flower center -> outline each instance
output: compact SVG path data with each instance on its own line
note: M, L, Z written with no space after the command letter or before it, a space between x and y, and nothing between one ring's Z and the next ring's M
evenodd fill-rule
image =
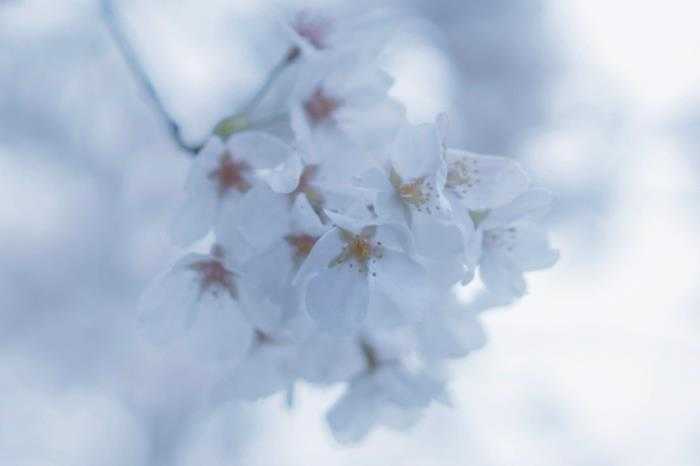
M381 243L376 243L371 239L374 235L376 231L376 227L367 227L359 234L355 234L345 230L341 230L341 236L345 244L341 252L336 258L332 260L329 266L333 267L350 261L350 268L354 267L355 262L358 266L358 270L363 273L368 272L368 262L372 259L380 259L382 255Z
M398 191L399 195L404 202L419 207L426 203L430 197L423 191L424 187L422 178L420 178L408 183L404 183L398 187Z
M479 172L475 160L460 159L454 162L449 165L446 180L446 187L454 190L457 194L466 195L470 188L480 183Z
M403 202L414 207L419 211L422 211L423 206L430 201L431 193L433 186L425 177L419 177L409 182L405 182L392 166L389 176L390 181L399 196ZM430 208L426 209L430 214Z
M313 47L320 50L327 47L326 39L331 29L332 24L331 20L320 15L314 14L304 9L298 13L292 23L292 27L296 32L300 36L307 40Z
M373 247L369 240L358 236L354 237L348 245L348 250L350 256L360 263L366 263L368 259L372 256Z
M248 191L251 187L250 183L244 175L252 169L245 161L237 161L232 158L230 152L224 152L220 157L219 163L216 169L212 171L208 174L208 178L216 182L218 190L218 194L220 198L224 197L230 190L234 189L241 193Z
M318 239L318 237L306 234L300 234L296 235L288 235L284 238L292 248L295 261L300 262L304 260L310 253L315 244Z
M341 100L326 95L322 88L318 87L304 104L305 111L309 119L314 126L330 119L335 111L343 104Z
M190 269L196 271L199 275L200 298L205 293L210 291L217 297L220 290L225 290L233 299L237 299L238 293L234 281L234 274L230 271L216 258L212 257L211 259L206 259L195 262L189 266Z

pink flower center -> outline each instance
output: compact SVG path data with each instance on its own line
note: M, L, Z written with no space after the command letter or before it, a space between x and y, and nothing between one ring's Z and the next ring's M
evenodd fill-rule
M230 190L234 189L242 193L246 192L251 188L251 184L247 180L245 176L252 168L244 161L238 161L234 160L229 152L224 152L221 156L217 168L208 174L208 178L217 183L218 194L220 198L224 197Z
M317 125L331 118L334 112L342 105L341 101L325 94L322 88L318 87L304 104L304 108L307 116L313 125Z
M233 299L237 299L238 293L234 281L234 274L230 271L216 258L211 258L198 261L190 265L190 269L196 271L199 275L200 296L209 291L211 291L216 297L220 290L225 290Z
M296 235L287 235L285 238L287 242L291 247L293 251L293 256L296 261L300 262L304 260L310 253L315 244L318 239L318 237L306 234L298 234Z
M292 27L296 32L300 36L307 40L313 47L320 50L324 49L328 46L327 42L327 37L332 28L332 21L328 18L312 13L307 10L303 10L298 13L292 23Z

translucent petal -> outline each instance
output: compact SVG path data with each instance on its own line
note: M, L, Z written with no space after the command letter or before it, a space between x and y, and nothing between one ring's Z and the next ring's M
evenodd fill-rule
M377 290L385 295L388 301L394 303L395 307L401 311L405 321L417 321L434 301L437 296L425 269L407 255L387 248L383 251L382 256L370 265L370 278L372 294Z
M400 129L391 150L393 166L404 181L408 181L425 176L435 175L444 163L442 156L442 146L435 125L431 124L424 124L415 126L406 126Z
M524 271L541 269L551 267L558 259L559 253L551 247L545 230L533 224L527 223L516 225L517 238L509 254L513 261Z
M273 394L286 388L292 379L290 347L272 344L258 344L252 348L246 357L217 389L224 399L231 398L253 401Z
M273 243L282 239L288 232L291 219L291 212L288 197L282 194L277 194L264 185L257 185L242 196L238 202L227 204L216 229L217 238L222 238L221 243L225 245L228 237L235 238L236 234L230 231L234 228L241 234L246 243L252 246L255 251L262 251L268 248Z
M305 195L297 195L292 206L291 219L291 232L301 232L315 236L322 236L330 228L324 225L318 215L314 210Z
M365 437L372 427L378 421L381 411L381 403L374 395L375 387L369 375L357 380L347 389L345 393L331 408L326 417L334 437L338 441L342 443L355 443Z
M301 284L313 276L328 268L329 265L342 251L344 243L337 228L333 228L316 242L311 252L300 268L294 280L294 284Z
M521 297L526 291L526 284L521 270L510 260L503 255L484 253L479 268L479 274L486 287L492 292L504 298Z
M253 328L243 315L237 302L226 293L220 293L216 295L206 292L201 298L198 315L188 333L188 340L202 357L217 360L223 360L234 364L244 358L253 340Z
M270 169L262 169L257 175L263 179L274 192L279 193L290 193L297 188L303 168L302 160L298 153L291 153L284 162Z
M323 329L331 331L347 332L358 328L365 317L369 300L369 287L366 274L360 271L356 266L352 267L350 261L327 269L310 280L307 288L306 305L308 313L319 325Z
M366 368L365 359L355 336L346 336L317 332L298 347L297 368L302 377L306 380L313 383L328 384L346 381Z
M268 134L257 131L245 131L247 132L236 133L229 138L226 145L234 158L239 158L246 161L253 169L273 169L285 163L290 156L293 155L293 149L282 140Z
M460 150L448 150L446 154L448 166L448 189L452 190L469 209L476 210L490 209L502 206L512 201L526 190L529 184L528 176L517 162L510 158L482 155Z
M445 287L452 285L464 278L467 261L465 247L466 241L465 234L470 234L469 230L462 230L457 225L443 222L430 216L418 214L414 216L413 227L415 253L428 272L432 280Z
M521 220L531 220L540 218L550 210L553 200L553 196L548 190L540 188L533 188L522 194L505 206L491 210L480 226L483 229L488 229L500 226L506 226Z

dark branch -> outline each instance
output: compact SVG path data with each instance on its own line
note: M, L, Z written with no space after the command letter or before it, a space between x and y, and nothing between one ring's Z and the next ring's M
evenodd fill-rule
M135 51L130 44L115 14L111 0L101 0L103 18L108 29L124 60L129 68L141 85L147 95L153 107L164 122L171 136L176 143L182 150L194 155L201 149L202 144L190 144L184 140L180 126L169 113L165 107L142 64L139 60Z

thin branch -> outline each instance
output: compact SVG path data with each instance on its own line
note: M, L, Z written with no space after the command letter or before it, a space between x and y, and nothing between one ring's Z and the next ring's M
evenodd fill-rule
M151 104L164 122L171 136L176 143L182 150L194 155L201 149L202 144L191 144L183 139L181 128L165 107L143 65L139 60L135 51L129 42L115 14L111 0L101 0L103 18L108 29L124 60L129 68L141 85L151 102Z
M273 68L262 85L252 97L241 113L244 114L248 114L253 111L267 94L272 86L281 75L284 70L291 64L296 61L302 51L296 46L292 46L278 63Z

